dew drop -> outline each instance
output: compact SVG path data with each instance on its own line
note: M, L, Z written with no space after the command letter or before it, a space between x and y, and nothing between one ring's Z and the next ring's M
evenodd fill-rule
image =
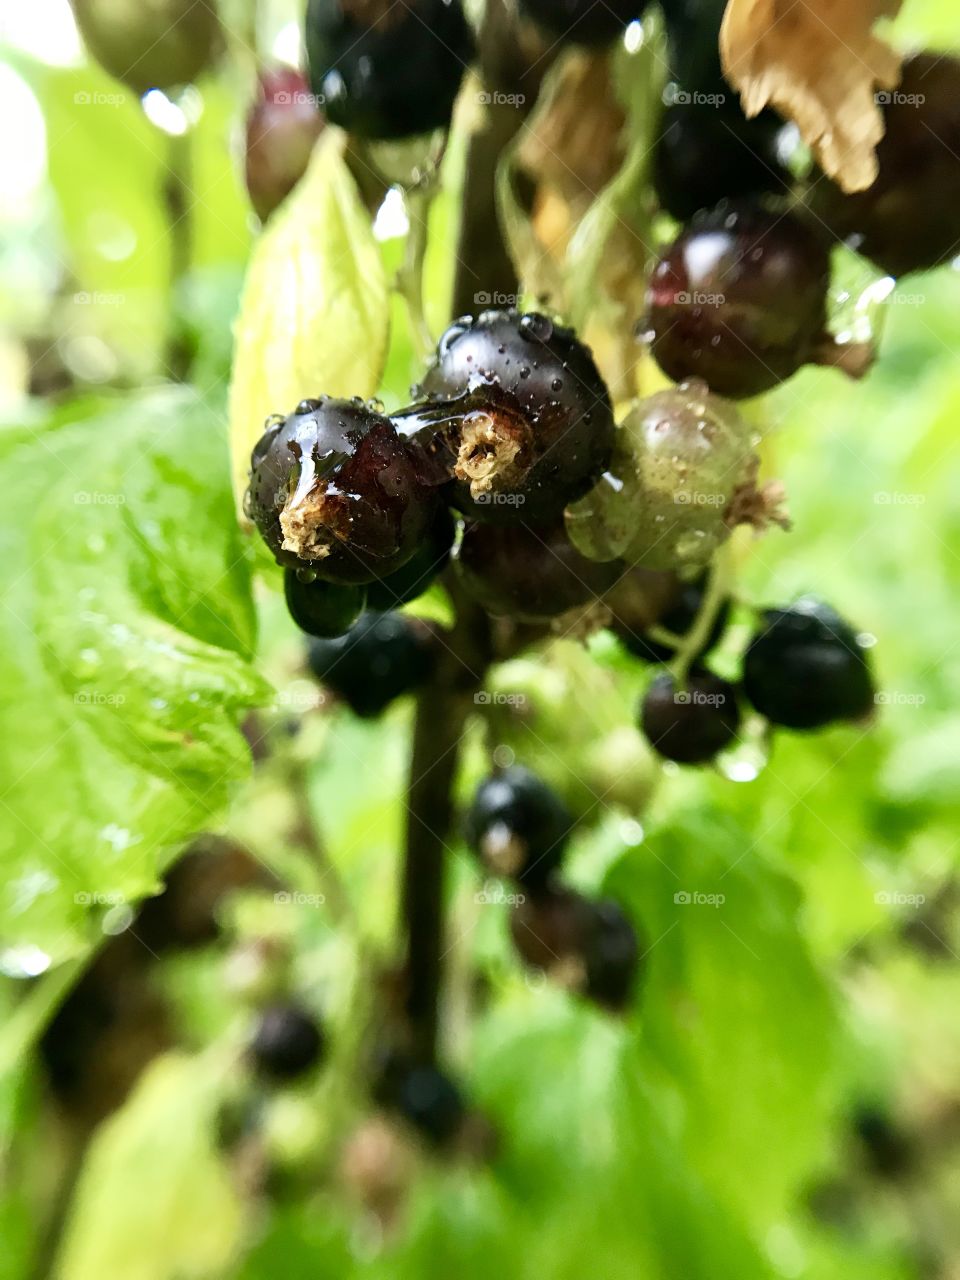
M553 336L554 328L552 321L547 317L539 313L529 313L521 316L519 328L521 335L530 340L546 342Z
M563 388L563 382L561 378L557 377L552 380L551 385L551 390L556 393L559 393Z

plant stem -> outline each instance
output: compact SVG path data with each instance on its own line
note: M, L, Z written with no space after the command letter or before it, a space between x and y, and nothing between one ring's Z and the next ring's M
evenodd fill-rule
M398 273L397 286L405 301L409 315L411 332L417 358L420 363L425 362L433 347L433 341L427 321L424 306L423 273L427 243L429 214L436 188L435 181L428 185L408 190L404 193L404 201L409 223L402 265Z
M167 167L163 191L170 241L170 280L168 314L168 331L165 358L168 376L175 381L185 381L188 375L191 361L190 346L181 317L183 304L181 289L189 271L193 245L190 181L191 162L190 149L190 134L170 136Z
M686 635L671 664L671 672L678 688L685 686L691 664L706 645L718 613L729 593L733 570L731 544L728 540L716 553L710 571L709 582L693 627Z
M405 1011L410 1047L420 1060L433 1061L436 1055L440 997L443 973L444 935L443 921L445 858L454 817L453 790L459 761L460 747L474 694L479 687L491 656L489 626L482 612L455 600L459 606L456 624L446 637L431 681L423 687L417 701L407 800L405 851L401 888L401 927L404 939Z

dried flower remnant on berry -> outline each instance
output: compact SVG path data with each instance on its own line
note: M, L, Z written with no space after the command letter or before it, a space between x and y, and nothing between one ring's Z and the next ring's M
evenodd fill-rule
M871 31L878 18L894 16L900 7L899 0L806 0L798 5L775 0L729 0L720 31L720 48L724 74L739 90L747 117L755 116L769 103L793 121L825 171L847 192L867 188L877 176L876 147L884 133L883 118L876 99L876 89L894 89L900 78L900 56Z

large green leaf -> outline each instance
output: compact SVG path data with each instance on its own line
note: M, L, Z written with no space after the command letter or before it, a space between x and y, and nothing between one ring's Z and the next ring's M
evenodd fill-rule
M55 1276L60 1280L98 1280L106 1276L135 1280L187 1280L219 1274L237 1247L243 1220L240 1203L214 1145L215 1116L229 1062L208 1054L204 1059L171 1054L156 1061L123 1107L99 1130L89 1150L77 1188Z
M265 418L275 412L290 412L301 398L325 393L337 396L371 396L377 390L386 354L389 327L388 286L380 252L372 232L370 219L342 156L340 140L332 129L319 143L303 180L270 222L252 254L237 324L230 406L234 480L238 494L245 488L251 449L262 432Z
M226 799L232 782L246 774L249 756L237 723L245 709L266 693L250 664L256 629L246 556L233 516L225 443L217 416L187 390L141 397L114 410L71 422L69 412L42 428L11 430L0 436L0 485L4 494L5 517L0 540L8 581L0 617L0 772L5 784L0 800L0 936L8 949L9 968L17 968L17 948L27 948L26 972L44 967L33 947L54 961L82 951L97 931L90 907L154 892L166 860Z

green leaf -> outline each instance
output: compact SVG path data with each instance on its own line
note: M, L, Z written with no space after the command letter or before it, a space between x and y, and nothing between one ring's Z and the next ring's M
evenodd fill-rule
M682 1116L684 1155L740 1219L765 1232L788 1209L799 1182L809 1173L827 1139L839 1078L840 1027L831 991L810 955L800 926L800 895L795 884L767 862L761 842L714 809L705 809L681 817L623 856L606 886L644 926L648 939L646 984L638 1005L642 1037L636 1067L645 1079L658 1079L675 1091L674 1104ZM731 1169L750 1170L750 1178L731 1178Z
M267 690L251 668L255 623L246 553L233 515L225 443L216 417L191 391L161 392L74 422L65 411L47 428L0 433L0 481L6 510L0 548L10 571L0 623L0 772L7 782L0 806L0 931L9 972L36 973L48 963L84 952L98 933L90 904L131 901L156 890L160 873L185 840L225 803L233 783L247 774L250 753L237 725L246 708L265 699Z
M238 496L246 488L250 453L270 413L289 413L302 398L321 394L368 397L377 390L386 355L389 327L388 282L367 213L341 153L339 138L331 130L320 140L304 178L270 223L253 251L237 324L230 402L231 436L234 482Z
M56 1280L97 1280L110 1275L128 1280L186 1280L218 1274L233 1256L241 1235L243 1212L215 1146L214 1121L230 1061L208 1055L203 1058L172 1054L156 1060L123 1107L103 1125L94 1138L80 1177L55 1274Z

